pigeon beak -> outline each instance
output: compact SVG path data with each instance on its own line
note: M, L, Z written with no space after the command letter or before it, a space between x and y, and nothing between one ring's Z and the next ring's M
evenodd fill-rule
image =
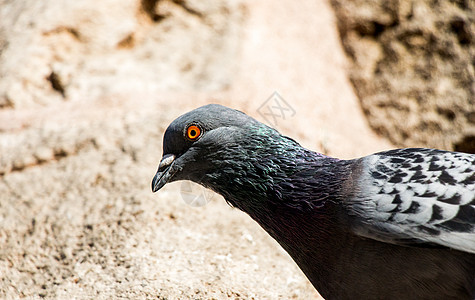
M175 160L175 155L171 154L165 154L159 164L159 166L157 172L153 178L151 187L153 192L156 192L164 186L174 174L177 170L173 171L172 168L173 164Z

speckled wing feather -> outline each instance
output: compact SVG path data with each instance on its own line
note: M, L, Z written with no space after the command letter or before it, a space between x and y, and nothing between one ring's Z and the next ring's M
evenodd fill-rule
M429 149L413 149L390 150L362 158L357 163L359 171L355 172L352 185L355 191L352 196L346 199L350 215L354 216L354 229L359 235L387 242L402 244L426 243L440 245L468 252L475 253L475 155L469 154Z

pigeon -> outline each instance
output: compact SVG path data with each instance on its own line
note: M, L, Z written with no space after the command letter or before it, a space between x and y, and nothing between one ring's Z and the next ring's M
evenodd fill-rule
M343 160L327 156L307 149L291 138L239 111L216 104L210 104L188 112L174 120L165 131L163 141L163 156L152 182L152 191L156 192L169 182L181 180L191 180L223 196L227 203L245 212L287 251L319 293L327 299L475 299L475 155L434 149L414 148L390 150L351 160Z

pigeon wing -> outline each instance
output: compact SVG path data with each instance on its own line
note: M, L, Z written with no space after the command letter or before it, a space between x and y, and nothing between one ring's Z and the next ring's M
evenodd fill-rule
M475 253L475 155L430 149L420 149L414 148L387 151L371 155L355 161L355 166L351 181L352 191L344 200L352 219L353 229L357 234L365 237L398 244L433 244L452 248L467 252Z

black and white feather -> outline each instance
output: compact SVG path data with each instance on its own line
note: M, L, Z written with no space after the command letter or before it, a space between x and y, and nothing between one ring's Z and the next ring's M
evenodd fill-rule
M475 253L475 156L470 154L442 151L441 150L412 148L387 151L365 157L360 160L360 175L356 182L357 192L348 201L350 212L358 217L355 228L358 234L383 241L402 244L407 243L432 243L468 252Z

